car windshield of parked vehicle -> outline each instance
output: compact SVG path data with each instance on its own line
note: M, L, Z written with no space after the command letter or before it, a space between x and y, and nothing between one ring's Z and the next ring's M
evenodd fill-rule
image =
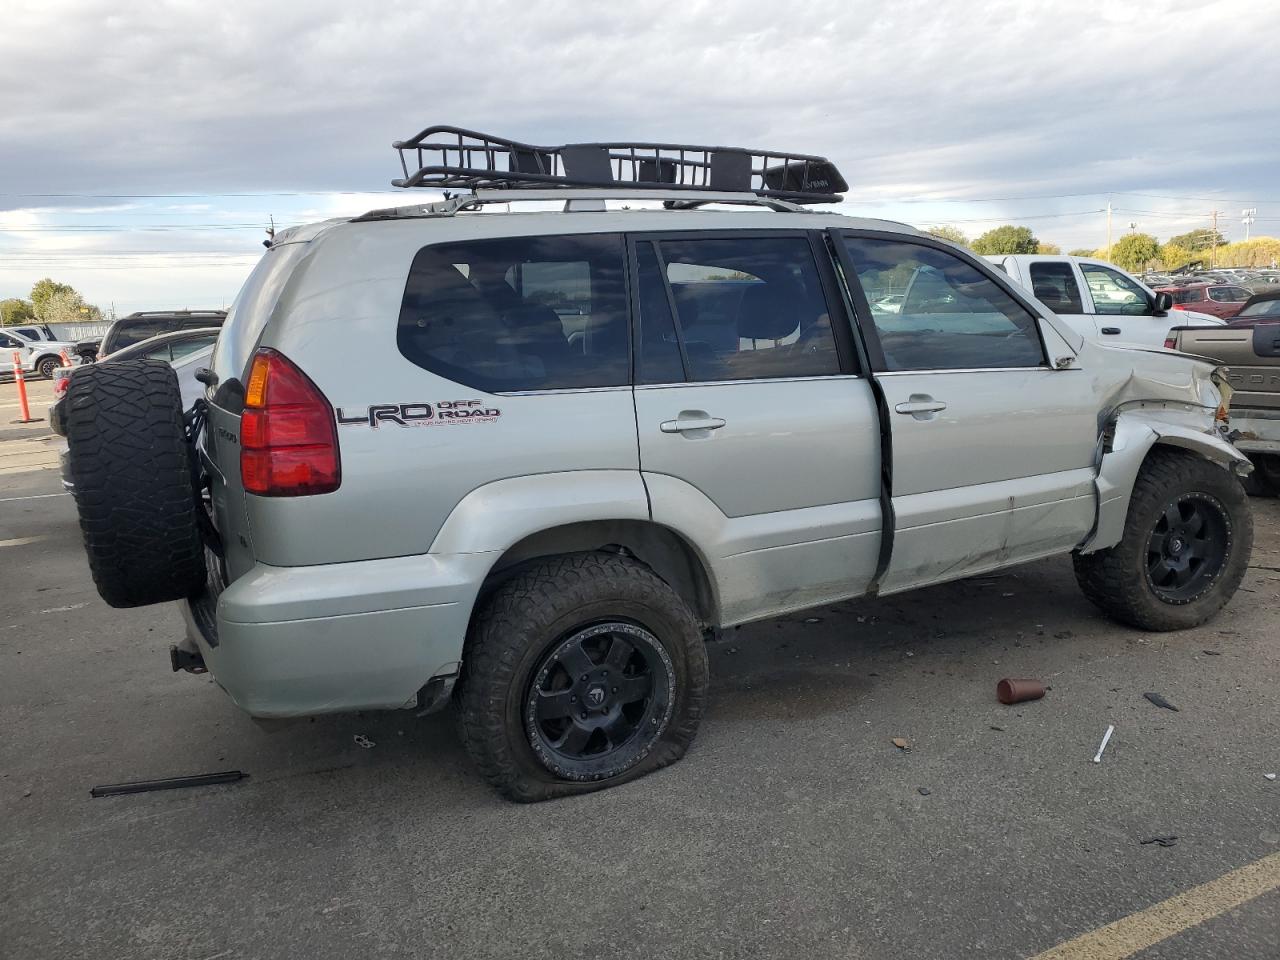
M947 251L912 243L878 239L847 237L844 242L868 301L887 371L1040 366L1045 361L1035 317L995 282L973 266ZM899 311L890 312L875 306L880 299L901 291L903 298Z
M1267 317L1280 317L1280 298L1276 298L1254 302L1244 307L1237 316L1236 319Z
M1096 314L1123 315L1150 315L1151 305L1147 292L1136 281L1113 269L1098 264L1080 263L1081 269L1091 293Z

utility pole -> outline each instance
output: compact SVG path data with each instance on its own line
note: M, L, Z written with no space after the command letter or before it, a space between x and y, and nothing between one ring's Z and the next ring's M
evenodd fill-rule
M1211 252L1211 260L1210 269L1216 268L1216 250L1218 233L1217 226L1217 220L1219 213L1215 208L1211 213L1212 219Z
M1249 240L1251 225L1254 221L1257 212L1257 208L1242 209L1242 223L1245 228L1245 240Z
M1107 240L1106 246L1107 248L1107 260L1109 261L1111 257L1112 239L1112 205L1109 197L1106 209L1107 220L1106 224Z

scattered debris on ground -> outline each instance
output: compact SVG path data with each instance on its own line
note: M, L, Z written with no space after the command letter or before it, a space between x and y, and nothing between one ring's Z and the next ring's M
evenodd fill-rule
M896 737L891 740L893 745L904 751L909 751L911 747L910 741L905 738L900 737Z
M1114 725L1109 725L1105 732L1099 748L1093 760L1094 763L1100 763L1104 752L1114 731Z
M91 797L101 797L140 793L163 790L193 787L236 782L248 778L248 774L238 770L233 770L214 773L154 780L137 781L95 786L90 791Z
M356 734L353 738L354 743L362 748L369 749L376 746L376 743L363 734Z
M1177 835L1162 835L1151 837L1140 841L1142 845L1152 844L1156 844L1162 847L1171 847L1175 845L1178 839Z
M1179 712L1179 708L1171 703L1159 693L1155 692L1147 692L1142 695L1153 704L1158 707L1176 712Z
M1046 688L1040 681L1032 679L1020 679L1004 678L997 683L997 698L1002 704L1009 705L1042 698L1045 694Z
M923 786L917 787L917 792L922 796L928 796L931 794L931 790L928 788Z

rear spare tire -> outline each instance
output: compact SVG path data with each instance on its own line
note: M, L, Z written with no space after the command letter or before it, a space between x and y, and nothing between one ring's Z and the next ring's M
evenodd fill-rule
M173 368L161 360L135 360L87 366L70 379L64 410L70 474L90 569L101 598L114 607L132 607L183 599L200 591L207 575L192 476L190 448L185 436L181 395Z

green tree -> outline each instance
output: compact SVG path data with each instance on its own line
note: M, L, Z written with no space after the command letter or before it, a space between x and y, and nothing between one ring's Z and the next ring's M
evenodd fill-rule
M70 285L59 283L49 278L44 278L33 285L30 297L35 317L43 322L47 322L44 313L46 306L52 297L58 294L71 293L76 292Z
M1201 260L1200 256L1193 251L1171 240L1161 246L1159 256L1164 269L1169 270L1175 270Z
M1214 246L1221 246L1226 243L1226 239L1221 233L1210 228L1203 228L1170 238L1168 243L1194 251L1200 251L1209 249Z
M969 246L969 241L965 234L959 229L953 226L940 225L930 227L926 229L927 233L935 237L955 243L962 246Z
M972 251L980 255L1031 254L1036 253L1039 242L1030 229L1025 227L1009 225L1002 225L979 236L971 245Z
M0 301L0 325L5 326L22 324L34 319L32 304L19 298L11 298Z
M1094 257L1096 251L1086 248L1076 248L1069 251L1069 256L1082 257Z
M1148 234L1135 232L1126 234L1113 244L1110 258L1111 262L1126 270L1134 272L1142 270L1149 262L1158 258L1160 254L1160 246L1156 238Z
M1061 255L1062 251L1060 246L1049 242L1039 241L1035 252L1040 255L1053 256Z
M44 303L42 313L38 318L45 323L71 323L101 320L101 312L97 307L87 304L79 293L68 287L51 295Z

